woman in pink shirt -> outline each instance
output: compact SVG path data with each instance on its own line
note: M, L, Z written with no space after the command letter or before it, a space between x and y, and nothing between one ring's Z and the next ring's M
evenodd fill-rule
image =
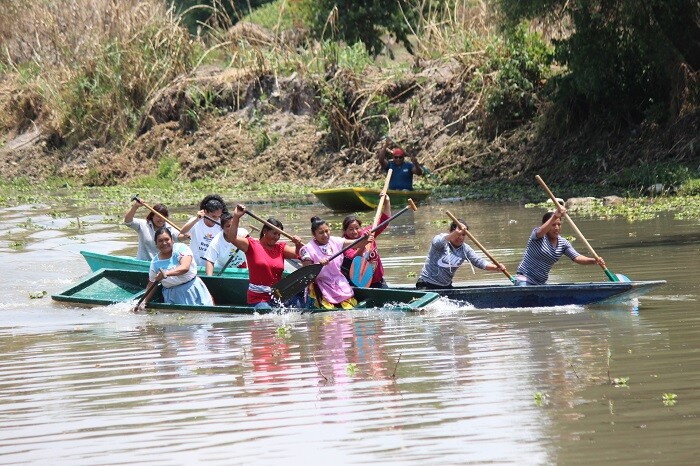
M343 257L342 253L329 262L329 258L357 240L346 239L341 237L331 236L329 227L326 221L316 217L311 217L311 231L314 238L300 250L300 255L303 265L309 265L313 263L319 263L324 266L314 282L315 286L310 289L309 298L314 303L314 307L328 309L338 307L349 309L356 306L357 302L354 297L354 293L348 281L341 271ZM374 241L374 235L370 234L368 238L356 244L356 249L364 248L368 241Z

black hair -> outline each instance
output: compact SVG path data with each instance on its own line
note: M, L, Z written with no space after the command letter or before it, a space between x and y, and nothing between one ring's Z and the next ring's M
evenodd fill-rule
M159 213L163 216L165 217L169 217L169 212L167 208L164 204L160 203L153 205L153 210ZM152 221L155 215L155 213L151 211L146 217L147 221Z
M155 232L154 237L154 241L157 245L157 240L159 236L165 233L172 239L173 238L172 234L170 230L167 226L165 226L158 228Z
M275 226L281 230L285 230L284 229L282 222L277 219L273 217L271 217L267 219L268 223ZM273 231L273 229L269 227L270 226L264 224L260 232L260 239L263 239L262 238L267 231Z
M453 221L450 225L449 231L451 232L456 230L458 226L456 222ZM456 220L460 221L458 222L465 226L468 231L469 228L467 224L463 219L460 218Z
M546 223L554 214L556 212L552 211L551 212L547 212L542 218L542 224Z
M204 210L211 213L216 211L220 209L224 213L228 213L228 208L227 210L226 204L222 197L216 194L210 194L205 197L200 203L200 210Z
M347 228L348 228L350 224L356 221L361 228L362 224L362 223L360 219L358 219L356 215L352 214L345 217L342 223L342 229L344 233Z
M224 228L225 223L230 221L233 219L233 215L232 215L228 212L223 212L219 218L219 222L221 227Z
M315 216L310 219L311 221L311 231L313 235L322 225L327 224L327 222L319 217Z

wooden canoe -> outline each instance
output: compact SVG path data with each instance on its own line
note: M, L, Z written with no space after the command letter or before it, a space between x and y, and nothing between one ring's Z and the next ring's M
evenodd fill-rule
M432 290L444 297L470 305L476 308L521 308L578 305L582 306L596 303L619 302L627 301L645 294L655 287L665 284L665 279L656 281L602 282L550 284L533 286L515 286L510 284L496 285L474 285L456 286L450 289L439 289ZM405 287L399 287L395 289L416 289Z
M335 211L344 212L367 211L376 209L379 202L380 189L365 188L359 187L342 188L317 190L311 192L326 206ZM404 206L409 198L413 200L418 205L431 194L431 190L414 190L410 191L402 190L387 190L392 206Z
M97 306L137 300L142 296L148 283L148 272L142 271L107 269L99 269L66 290L51 296L54 300L78 305ZM146 305L150 309L178 312L184 311L215 312L241 314L254 314L260 312L269 312L275 310L256 310L247 304L248 279L219 276L202 277L216 304L212 306L183 305L162 303L162 295L159 288L155 295ZM395 310L410 311L422 308L439 298L438 293L413 290L354 288L355 296L358 301L357 309L384 308ZM323 311L316 309L309 309L308 311Z

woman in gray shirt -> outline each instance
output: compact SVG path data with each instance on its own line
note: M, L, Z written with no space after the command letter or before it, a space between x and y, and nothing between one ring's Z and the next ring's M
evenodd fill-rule
M473 249L464 243L466 232L458 227L456 223L452 222L449 229L449 233L438 234L433 238L429 252L416 284L416 288L425 289L437 289L452 288L452 281L457 270L466 260L479 269L493 271L502 271L507 270L503 264L493 264L478 256ZM467 225L462 219L458 219L461 224Z

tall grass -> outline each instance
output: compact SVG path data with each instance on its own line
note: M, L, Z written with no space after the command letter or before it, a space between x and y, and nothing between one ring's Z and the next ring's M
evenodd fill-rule
M103 144L118 141L134 127L145 103L153 93L171 81L175 76L189 71L195 62L199 44L180 25L177 17L159 0L125 0L117 2L97 0L66 0L59 2L48 2L41 0L28 0L24 2L0 2L0 28L4 45L0 60L6 86L16 89L12 96L5 96L0 103L8 116L3 123L6 130L21 131L29 119L54 135L53 140L73 145L85 139L93 139Z

